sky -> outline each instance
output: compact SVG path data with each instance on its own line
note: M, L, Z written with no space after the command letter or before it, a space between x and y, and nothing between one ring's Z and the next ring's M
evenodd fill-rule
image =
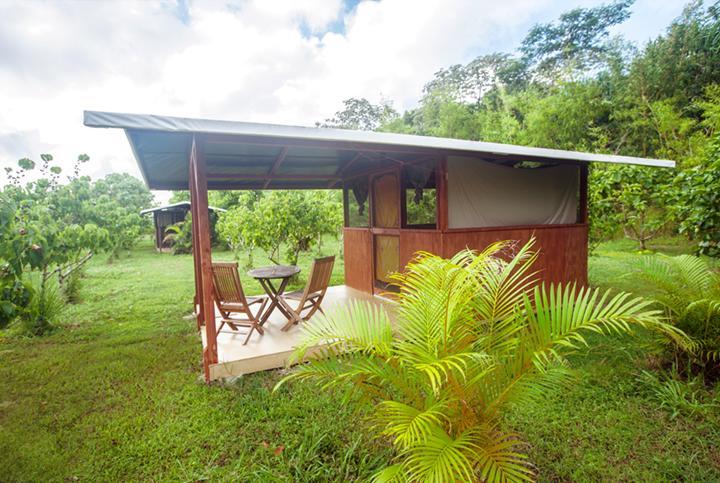
M441 68L467 62L484 53L514 51L533 24L549 22L571 8L596 6L605 2L594 0L242 0L238 1L148 0L0 0L0 167L14 166L20 157L39 159L40 153L51 153L67 171L81 152L91 157L83 172L96 178L114 171L140 175L123 131L85 128L82 124L83 110L99 110L311 126L332 116L348 97L365 97L374 102L389 101L400 111L416 106L424 84ZM660 34L682 12L683 0L636 0L631 18L613 31L640 45ZM4 170L0 172L0 185L5 184ZM158 193L160 201L169 195Z

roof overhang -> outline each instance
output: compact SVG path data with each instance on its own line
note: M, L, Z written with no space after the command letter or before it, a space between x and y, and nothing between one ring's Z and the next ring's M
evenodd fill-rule
M150 189L188 189L188 158L193 136L199 139L207 167L208 189L312 189L337 187L340 180L387 167L436 160L453 155L471 157L506 165L512 165L525 161L547 164L583 164L592 162L660 167L675 167L675 161L590 153L414 135L227 121L148 115L85 111L84 124L89 127L124 128L145 181Z
M156 212L183 211L189 211L192 204L188 201L179 202L170 204L157 207L145 209L140 211L140 215L143 215ZM227 210L217 207L210 206L207 208L211 211L221 212L225 212Z

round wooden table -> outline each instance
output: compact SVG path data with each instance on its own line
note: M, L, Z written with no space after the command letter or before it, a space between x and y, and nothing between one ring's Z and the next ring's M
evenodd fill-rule
M265 323L275 308L278 308L288 319L292 318L287 307L282 295L291 277L297 274L301 271L299 267L293 266L276 265L272 266L258 268L248 271L248 275L258 280L263 289L270 299L271 303L262 315L259 322L261 326ZM271 280L280 280L280 284L276 287Z

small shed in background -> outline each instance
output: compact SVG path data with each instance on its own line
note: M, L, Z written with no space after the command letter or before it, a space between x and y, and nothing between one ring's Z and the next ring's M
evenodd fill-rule
M170 248L170 244L164 241L165 236L168 227L185 220L187 215L191 210L191 203L188 201L184 201L154 208L144 209L139 214L143 216L149 214L153 215L155 243L156 249L160 251ZM216 213L227 211L220 208L209 206L209 216L212 229L214 233L214 227L217 217Z

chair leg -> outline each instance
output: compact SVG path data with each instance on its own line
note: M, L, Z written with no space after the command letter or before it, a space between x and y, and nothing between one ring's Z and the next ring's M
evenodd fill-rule
M315 314L315 312L319 310L324 316L325 314L320 305L324 297L320 297L314 301L312 301L312 305L309 312L308 313L304 318L303 316L303 320L307 321L308 320Z
M293 310L288 304L287 308L289 313L291 317L287 322L281 329L283 331L288 331L291 326L299 323L303 321L303 319L297 311Z
M269 300L268 298L264 298L257 312L256 319L261 320L259 319L263 316L264 310Z
M254 324L250 326L250 330L249 330L248 334L243 343L243 345L247 345L248 342L254 330L256 330L257 326L258 325L254 323Z

